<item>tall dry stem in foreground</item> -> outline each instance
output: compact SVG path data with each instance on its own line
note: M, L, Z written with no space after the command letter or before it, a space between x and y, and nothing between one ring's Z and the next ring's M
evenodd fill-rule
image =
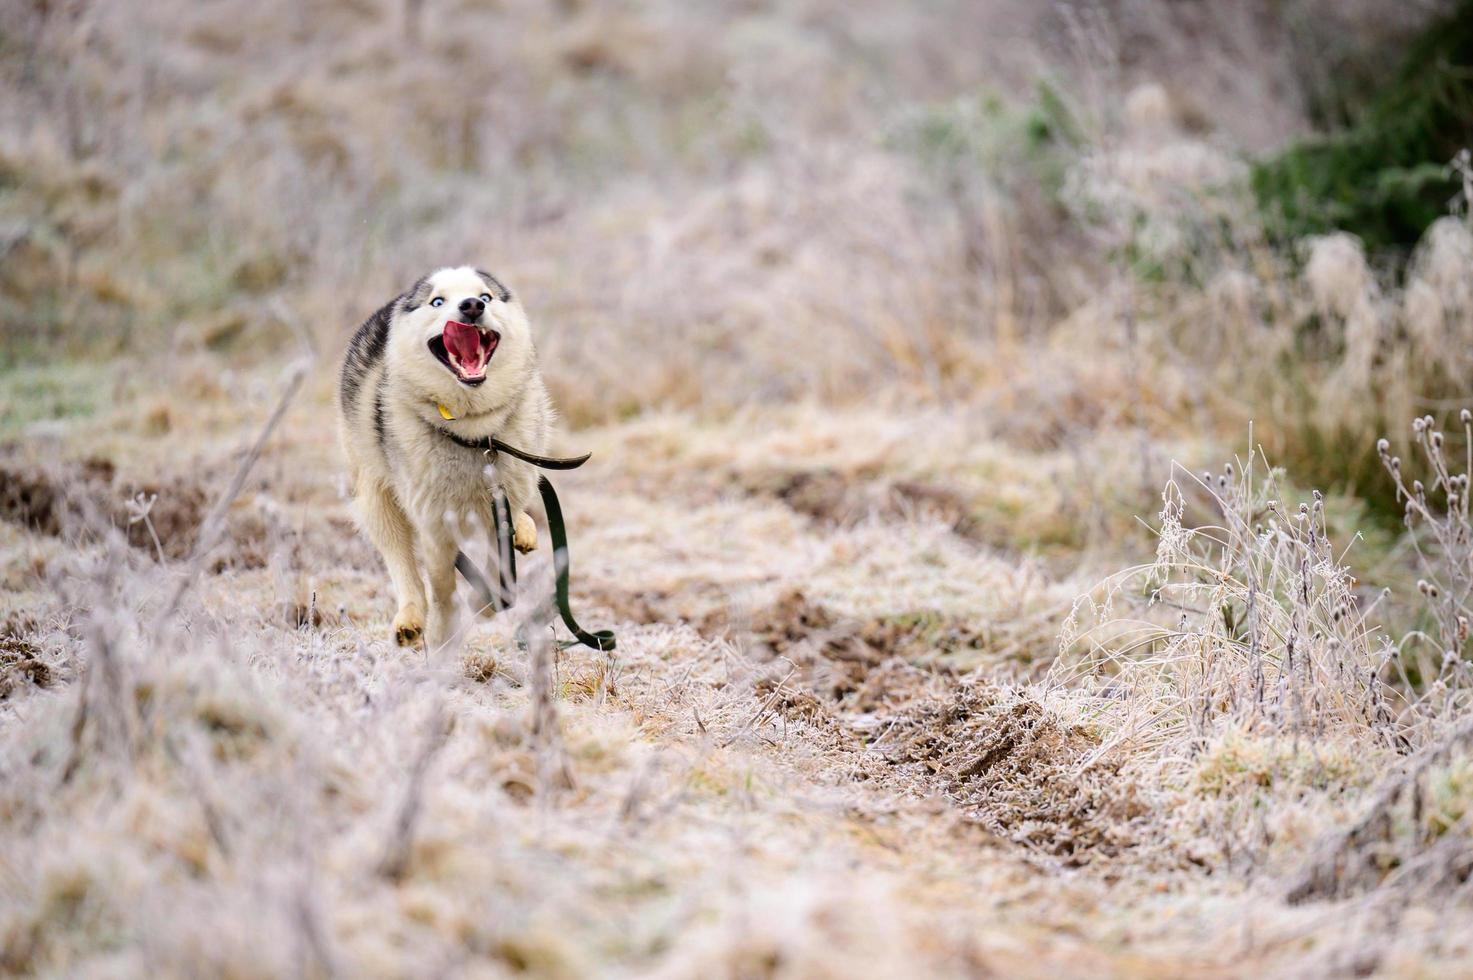
M544 808L551 805L558 791L572 785L572 777L563 743L557 704L557 664L559 652L552 629L555 610L551 597L546 597L535 604L517 630L518 642L527 650L531 699L527 723L527 737L535 759L539 801ZM566 560L559 554L554 560Z
M133 685L120 648L129 613L115 606L122 591L126 547L113 535L106 537L107 549L84 582L84 595L76 597L77 607L86 609L81 631L87 652L77 693L69 755L60 775L62 784L71 781L88 755L118 752L130 757L136 747L139 727Z
M409 866L416 824L423 805L426 778L433 762L442 749L454 726L453 718L446 714L443 704L437 699L430 709L423 736L423 743L412 764L384 852L377 869L381 875L394 880L402 878Z

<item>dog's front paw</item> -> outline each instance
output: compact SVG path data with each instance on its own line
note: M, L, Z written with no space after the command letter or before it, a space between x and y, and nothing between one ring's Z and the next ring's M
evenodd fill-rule
M532 552L537 546L537 530L534 521L524 510L517 514L513 522L513 545L520 552L524 554Z
M410 646L419 643L424 633L424 619L423 614L417 607L407 606L400 609L394 618L392 628L396 644L400 646Z

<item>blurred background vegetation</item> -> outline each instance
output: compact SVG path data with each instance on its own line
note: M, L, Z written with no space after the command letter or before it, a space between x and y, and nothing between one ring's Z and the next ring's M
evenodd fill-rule
M558 399L575 425L673 408L720 414L753 401L813 399L842 406L881 390L900 400L968 400L993 409L997 433L1023 447L1074 445L1100 432L1195 433L1237 444L1252 418L1264 443L1305 482L1358 496L1390 523L1400 511L1370 447L1412 413L1444 411L1465 389L1473 328L1457 265L1468 241L1463 173L1453 166L1473 119L1473 4L1428 0L1400 4L1267 0L1227 5L1148 0L839 5L828 2L607 4L574 0L325 0L308 12L288 0L211 4L23 0L0 11L0 328L12 419L85 410L91 399L48 393L62 363L206 356L236 366L275 359L298 321L333 352L367 312L429 265L473 260L496 268L529 299Z

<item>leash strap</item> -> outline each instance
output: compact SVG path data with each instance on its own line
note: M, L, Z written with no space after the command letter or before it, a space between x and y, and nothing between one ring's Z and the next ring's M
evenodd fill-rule
M613 651L616 645L615 633L607 629L590 632L580 627L572 613L570 603L570 555L565 524L559 500L550 481L543 475L539 480L539 491L543 501L554 557L556 605L564 625L580 643L600 651ZM457 553L455 567L477 593L484 607L500 612L511 607L515 599L516 564L511 512L504 492L497 486L493 499L498 557L498 586L495 590L473 561L462 551ZM440 428L451 440L466 448L483 451L502 452L541 468L567 470L578 468L591 457L591 453L569 458L541 456L516 449L494 438L467 440Z
M502 452L543 469L560 470L571 470L581 466L592 456L591 452L575 457L552 457L535 454L518 449L492 437L470 440L448 430L435 426L430 426L463 448L481 451Z
M570 557L565 526L558 498L550 481L545 476L539 479L539 491L543 501L554 553L554 563L556 574L556 603L564 624L579 642L596 650L610 651L616 648L615 634L607 629L589 632L582 629L572 615L569 598L569 576Z
M462 551L457 551L455 567L480 598L483 608L491 608L499 612L506 608L509 604L503 604L498 601L499 597L474 562Z

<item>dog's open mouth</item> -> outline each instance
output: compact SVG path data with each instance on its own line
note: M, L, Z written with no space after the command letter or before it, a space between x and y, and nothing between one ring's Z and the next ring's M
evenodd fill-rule
M428 342L429 349L457 378L463 385L474 386L484 383L486 368L500 340L499 332L456 321L447 321L442 334L431 338Z

